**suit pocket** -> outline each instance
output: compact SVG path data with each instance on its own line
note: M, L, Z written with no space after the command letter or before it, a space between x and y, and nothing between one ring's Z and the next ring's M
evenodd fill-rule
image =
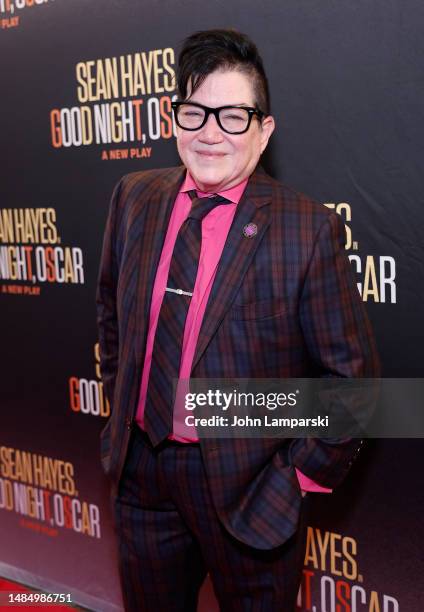
M261 301L240 305L235 305L229 310L228 315L231 320L259 320L277 317L285 313L286 309L284 304L280 301Z

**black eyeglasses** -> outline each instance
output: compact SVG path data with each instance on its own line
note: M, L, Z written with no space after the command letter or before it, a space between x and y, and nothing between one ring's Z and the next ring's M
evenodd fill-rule
M206 123L210 114L214 115L219 127L225 132L231 134L241 134L245 132L249 129L253 116L257 116L260 121L264 116L263 112L253 107L233 106L224 106L216 108L208 107L197 103L191 102L176 101L171 103L174 112L177 125L181 128L185 130L195 131L203 127Z

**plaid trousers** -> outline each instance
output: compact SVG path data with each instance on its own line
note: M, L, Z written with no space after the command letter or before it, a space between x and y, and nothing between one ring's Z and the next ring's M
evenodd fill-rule
M119 567L125 610L132 612L196 612L199 589L208 571L222 612L291 612L295 610L295 602L302 574L306 537L308 495L302 502L298 528L294 535L282 545L270 550L257 550L239 541L227 532L219 520L210 494L199 444L183 444L167 440L156 448L152 447L145 432L134 426L117 496L112 500L119 548Z

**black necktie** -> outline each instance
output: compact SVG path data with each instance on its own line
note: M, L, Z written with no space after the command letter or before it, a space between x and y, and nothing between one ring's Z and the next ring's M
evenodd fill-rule
M173 379L178 380L185 323L195 283L200 253L202 219L216 206L230 201L218 195L210 198L198 198L195 191L188 191L192 201L190 213L180 228L173 251L165 293L162 303L155 335L144 413L144 426L154 447L171 434L173 427L173 412L174 398Z

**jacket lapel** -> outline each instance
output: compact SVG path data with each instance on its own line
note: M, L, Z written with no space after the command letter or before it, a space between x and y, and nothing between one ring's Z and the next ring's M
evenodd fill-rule
M226 312L233 302L256 251L271 221L269 204L271 200L272 190L271 182L268 176L259 169L250 178L246 189L240 201L224 247L202 322L192 366L193 370L195 367L221 322ZM246 237L243 230L248 223L257 225L257 233L251 237Z
M135 355L137 367L141 365L141 360L144 350L150 315L150 309L153 287L160 258L168 226L174 203L185 175L185 168L181 166L169 171L167 175L161 175L158 182L153 181L151 192L140 196L148 198L145 220L142 227L138 242L140 253L138 258L139 264L136 294L136 314Z

